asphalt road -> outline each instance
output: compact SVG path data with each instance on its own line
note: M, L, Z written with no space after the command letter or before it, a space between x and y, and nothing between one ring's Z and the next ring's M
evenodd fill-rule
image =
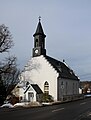
M55 105L43 107L31 108L17 108L5 109L7 108L0 109L0 120L91 120L91 98L87 98L87 99L71 102Z

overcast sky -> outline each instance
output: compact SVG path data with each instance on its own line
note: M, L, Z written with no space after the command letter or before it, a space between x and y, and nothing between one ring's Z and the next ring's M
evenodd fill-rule
M46 35L46 44L47 54L62 61L64 58L66 62L71 68L72 68L81 79L82 80L91 80L91 0L0 0L0 25L5 24L9 29L13 37L14 44L15 44L13 48L11 49L10 54L17 56L18 60L19 67L23 69L23 68L31 57L32 56L33 40L33 35L36 29L38 22L38 16L41 16L41 21L44 31Z

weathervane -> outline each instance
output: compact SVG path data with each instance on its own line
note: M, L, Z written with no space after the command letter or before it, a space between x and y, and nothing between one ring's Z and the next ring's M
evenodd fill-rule
M39 18L39 23L41 20L41 16L37 17Z

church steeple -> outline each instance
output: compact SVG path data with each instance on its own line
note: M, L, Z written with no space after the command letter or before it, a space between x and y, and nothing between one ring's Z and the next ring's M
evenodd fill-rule
M37 35L43 35L45 37L47 36L44 34L42 26L40 20L41 22L40 16L39 18L39 22L37 26L37 28L35 34L33 36L35 37Z
M39 21L37 27L36 31L33 36L34 38L34 44L33 53L33 57L39 56L42 55L46 55L45 44L45 39L46 35L44 34L43 29L41 23L40 19L41 20L39 16Z

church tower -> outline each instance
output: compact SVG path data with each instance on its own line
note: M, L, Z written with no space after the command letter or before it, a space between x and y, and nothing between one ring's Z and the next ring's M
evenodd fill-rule
M34 44L33 53L33 57L38 57L36 56L44 55L45 57L46 53L45 44L45 39L46 35L44 34L40 20L41 20L39 16L39 20L35 34L33 35L34 39Z

